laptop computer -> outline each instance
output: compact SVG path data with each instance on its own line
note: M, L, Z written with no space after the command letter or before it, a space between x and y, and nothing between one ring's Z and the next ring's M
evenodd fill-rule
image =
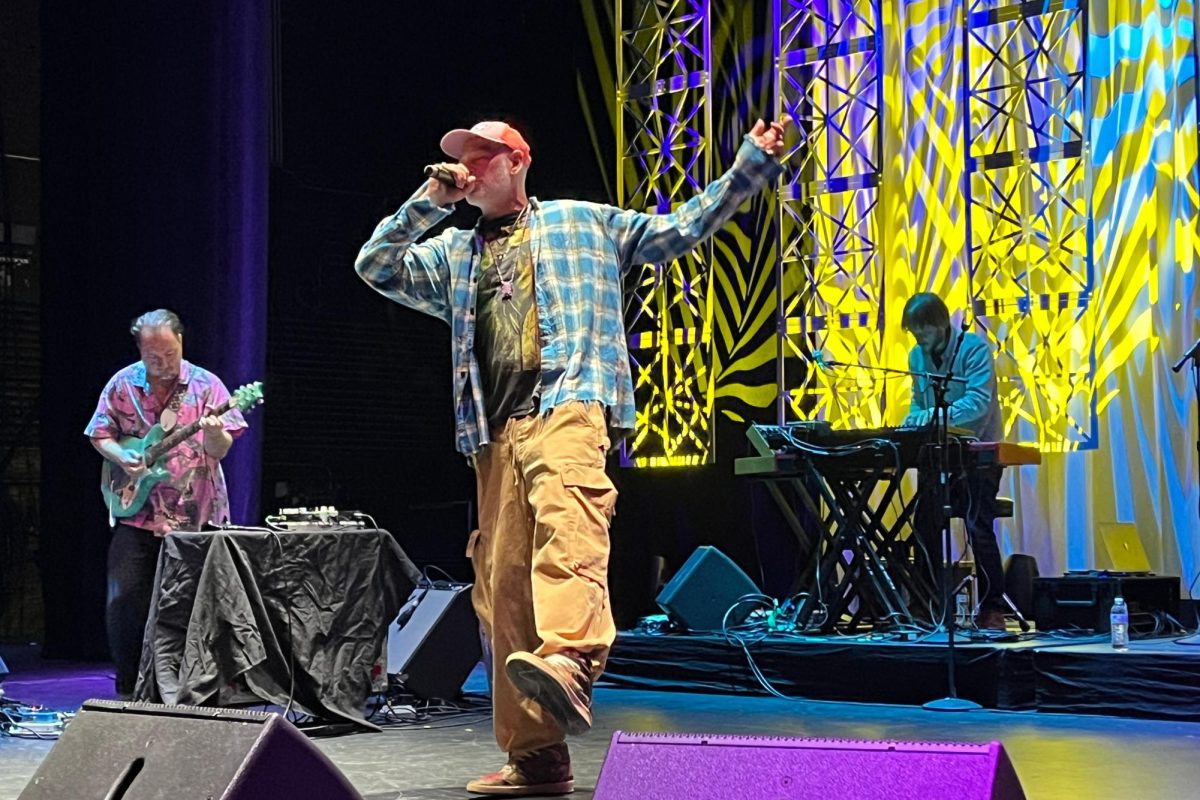
M1108 565L1102 565L1115 572L1126 573L1151 573L1151 566L1140 538L1136 525L1129 523L1098 523L1097 532L1104 545L1108 560ZM1097 552L1098 559L1102 553Z

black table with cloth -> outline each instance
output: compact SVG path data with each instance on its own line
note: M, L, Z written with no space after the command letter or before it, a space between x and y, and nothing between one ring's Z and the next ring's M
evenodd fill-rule
M144 640L135 699L143 701L191 705L290 704L292 708L326 721L348 721L374 730L363 714L366 699L386 681L385 664L388 628L421 575L388 532L376 529L273 531L262 529L225 529L211 532L173 532L163 540Z

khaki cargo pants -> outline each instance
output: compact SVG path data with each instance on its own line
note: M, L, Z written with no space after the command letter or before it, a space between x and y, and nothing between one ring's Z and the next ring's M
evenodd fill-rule
M494 730L499 747L510 755L522 754L564 741L564 733L539 705L522 697L508 681L504 666L508 655L519 650L543 656L570 648L590 657L594 676L600 676L616 632L608 592L609 525L618 493L603 469L609 445L604 410L599 403L569 402L546 413L511 420L476 459L480 530L473 533L467 550L476 572L472 600L492 649Z

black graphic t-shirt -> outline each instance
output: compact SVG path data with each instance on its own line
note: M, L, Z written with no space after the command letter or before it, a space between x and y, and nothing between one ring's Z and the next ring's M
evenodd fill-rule
M540 372L540 348L534 290L532 257L528 228L518 213L497 220L480 223L484 244L477 290L475 349L480 366L485 406L490 430L498 433L509 418L528 415L536 411L536 394Z

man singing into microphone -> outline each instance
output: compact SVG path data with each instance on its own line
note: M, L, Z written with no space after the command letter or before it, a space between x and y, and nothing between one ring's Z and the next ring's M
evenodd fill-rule
M447 321L452 330L453 389L458 449L474 461L480 524L469 545L476 578L472 599L493 649L494 735L509 759L502 770L468 783L469 792L514 796L568 793L574 786L565 735L582 733L591 727L591 688L603 669L615 632L607 590L608 532L617 492L604 470L612 432L621 437L634 427L634 396L623 321L622 278L633 266L677 260L720 228L743 201L765 188L779 173L787 117L766 126L760 119L745 138L732 168L672 214L654 215L587 202L538 200L525 192L532 153L522 134L505 122L487 121L445 134L440 148L457 162L435 165L432 177L393 215L382 220L357 257L356 270L367 283L389 299ZM450 229L427 241L417 242L463 198L482 213L474 230Z
M950 382L946 395L949 426L965 429L983 441L1001 441L1003 432L994 361L988 342L971 332L952 330L949 309L935 293L919 293L907 300L902 317L902 327L917 340L909 355L909 371L916 373L952 374L966 382ZM996 499L1003 466L969 470L964 481L951 482L951 503L956 514L964 518L977 569L981 599L975 625L982 629L1004 630L1004 575L994 525L996 514ZM917 508L916 527L931 562L939 562L942 547L934 496L927 494ZM928 378L914 378L911 406L905 425L923 425L933 421L935 394Z

